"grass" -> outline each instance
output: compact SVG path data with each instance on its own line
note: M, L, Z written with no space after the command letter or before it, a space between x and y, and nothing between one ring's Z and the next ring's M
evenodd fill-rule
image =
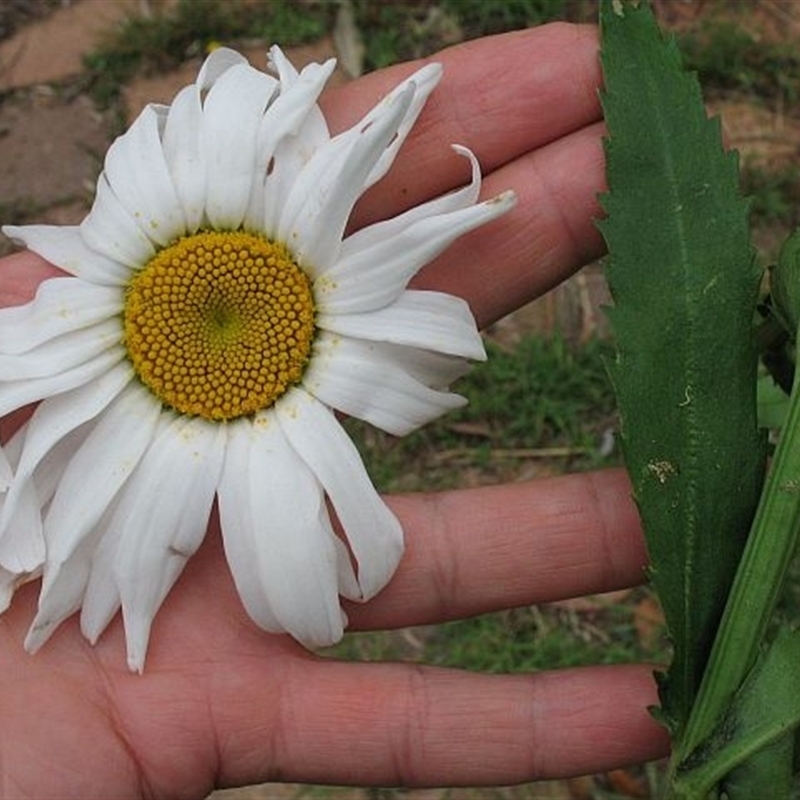
M408 491L437 488L442 489L473 482L505 479L532 465L545 470L584 469L610 463L602 445L605 437L614 425L614 399L602 359L611 352L608 344L594 339L581 348L572 348L560 337L525 336L512 351L487 342L488 361L478 365L453 388L470 400L467 406L402 439L385 435L353 419L345 424L358 445L376 485L383 491Z
M800 224L800 169L797 164L784 162L777 165L746 161L742 166L741 173L742 190L744 194L752 198L750 217L752 225L756 228L778 226L789 232Z
M567 18L567 0L444 0L441 4L442 9L454 17L462 30L464 38L469 39L533 26L557 19Z
M220 44L231 44L247 39L255 39L267 42L277 41L286 46L297 45L320 37L330 28L335 5L325 0L273 0L268 2L248 3L243 0L179 0L173 5L149 15L132 15L85 59L88 88L97 103L105 108L117 99L123 85L136 74L153 74L173 68L188 58L204 55L211 47Z
M517 609L441 625L427 642L427 657L430 663L493 673L528 673L546 669L566 668L594 664L609 664L656 658L650 640L641 636L637 627L636 602L642 593L629 595L624 604L599 598L587 600L584 605L556 604L548 606Z
M678 44L688 68L697 72L707 98L740 100L772 110L780 121L784 109L791 110L800 98L800 54L790 33L779 34L754 22L756 8L752 0L730 0L724 3L708 3L700 21L677 33ZM794 161L786 157L774 159L767 148L767 155L756 160L744 160L741 171L743 192L751 198L751 225L763 259L768 262L776 256L780 243L800 222L800 173ZM781 12L776 6L768 6L766 14Z
M505 674L524 673L596 664L625 663L642 660L665 663L668 658L668 646L652 616L653 601L649 588L631 591L624 599L599 597L585 599L577 603L557 603L498 612L430 627L415 628L401 633L383 632L350 634L330 652L334 657L364 661L404 660L485 673Z
M768 101L779 98L788 105L800 98L800 55L793 43L765 41L743 25L753 8L748 4L724 4L729 15L733 8L733 18L716 18L713 12L699 25L679 36L679 45L689 67L697 71L704 86L715 93L736 92Z
M577 15L586 3L563 0L440 0L434 3L421 0L399 0L377 3L372 0L354 0L353 5L356 21L365 45L365 69L370 70L429 54L456 42L492 34L521 29L553 20Z
M118 99L122 86L136 74L153 74L172 68L185 59L204 54L214 44L233 44L246 40L278 42L287 47L316 39L332 30L340 4L332 0L269 0L265 2L248 2L244 0L180 0L149 15L132 15L85 59L88 87L97 102L104 108ZM421 0L393 0L386 2L371 0L351 0L355 25L364 44L364 67L366 71L431 53L457 41L522 28L567 16L582 16L592 0Z
M423 56L438 49L437 43L450 44L462 38L454 19L442 11L441 6L403 0L387 3L376 3L371 0L356 0L353 4L355 22L364 45L364 71L370 71L403 61Z

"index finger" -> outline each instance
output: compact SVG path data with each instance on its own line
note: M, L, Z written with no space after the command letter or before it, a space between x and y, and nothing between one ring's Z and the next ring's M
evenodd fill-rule
M427 61L436 61L444 67L443 77L400 151L393 172L369 194L369 203L359 211L361 224L419 202L461 184L469 175L462 160L443 151L443 144L458 143L473 150L486 175L532 151L589 126L601 118L598 90L600 74L596 28L562 23L553 23L524 30L470 41L451 47L427 59L386 68L324 94L321 103L332 128L337 131L353 124L387 92Z
M603 252L603 242L592 221L601 213L596 197L605 187L601 116L598 91L601 79L595 28L556 23L527 30L468 42L443 51L432 58L443 65L444 73L387 177L369 191L355 209L353 224L355 228L388 216L466 182L468 170L463 160L449 150L449 143L465 144L475 152L485 175L483 194L487 198L509 188L517 192L518 204L508 215L459 239L414 279L413 286L458 294L469 303L481 328L547 291ZM420 64L416 62L386 69L324 95L326 112L335 129L354 123L368 107Z

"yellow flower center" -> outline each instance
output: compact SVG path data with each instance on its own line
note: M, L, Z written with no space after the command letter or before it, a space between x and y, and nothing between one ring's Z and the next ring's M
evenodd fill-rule
M125 341L129 357L141 381L165 404L182 413L217 420L233 419L268 407L292 385L298 382L308 361L314 337L314 302L309 280L282 245L242 232L202 232L183 238L158 252L132 279L127 288L124 312Z

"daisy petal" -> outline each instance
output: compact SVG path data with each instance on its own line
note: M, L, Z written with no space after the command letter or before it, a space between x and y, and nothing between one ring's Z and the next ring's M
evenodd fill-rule
M171 177L185 217L187 233L195 233L202 224L205 207L206 166L202 136L202 107L200 98L195 86L191 85L181 90L175 98L168 111L163 134L163 151Z
M328 146L319 147L295 182L280 219L278 235L281 240L288 242L295 257L313 277L323 274L337 258L344 229L356 200L363 193L366 177L394 137L413 99L413 87L408 86L405 91L394 96L391 103L383 105L379 114L333 139Z
M84 327L66 332L52 338L43 344L22 354L12 355L0 354L0 381L10 382L45 377L80 365L100 355L110 347L119 344L121 336L119 320L110 319L88 327Z
M119 541L119 529L110 528L108 524L116 508L116 502L108 515L98 526L102 531L99 541L91 554L90 572L82 604L80 622L81 632L90 643L94 644L117 613L121 606L120 591L114 574L113 565L114 557ZM69 561L70 569L82 569L79 563L74 566Z
M35 486L39 517L41 517L41 512L49 503L57 487L72 454L79 447L92 425L91 421L78 426L63 437L51 448L38 464L32 476L32 482Z
M126 483L109 527L118 529L119 540L114 557L114 575L119 588L126 634L129 668L142 672L152 621L157 611L186 564L204 538L223 462L226 428L198 418L165 416L150 445L133 474Z
M317 141L321 142L329 138L328 126L316 102L336 66L336 59L330 59L322 64L312 63L306 65L300 73L295 72L292 81L281 80L280 92L271 105L261 124L262 152L270 153L274 150L276 143L290 136L296 136L303 127L310 124L318 135Z
M5 452L2 446L0 446L0 495L4 494L11 484L13 473L12 469Z
M311 394L331 407L358 418L395 435L404 435L446 412L464 405L466 400L458 395L430 388L386 357L385 351L379 344L363 342L353 339L321 335L317 340L314 356L310 362L303 379L303 387Z
M460 210L472 205L477 201L481 185L480 164L470 149L454 144L451 148L457 153L469 159L471 167L471 181L459 189L440 196L418 206L413 207L395 217L372 224L357 231L343 240L339 259L347 260L362 250L367 249L381 242L396 236L412 224L423 219Z
M339 594L352 601L363 601L364 593L359 583L355 571L350 551L346 545L334 534L332 540L335 546L337 561L337 578ZM345 628L347 623L346 617L343 622Z
M277 230L281 214L297 177L316 151L331 140L329 129L319 106L315 104L304 115L299 126L286 136L277 141L266 166L267 174L263 186L259 203L254 205L253 214L258 204L263 205L262 217L265 234L271 238L277 238ZM292 95L292 104L297 106L296 115L304 104L304 100L312 86L321 75L320 71L305 73L313 66L320 69L319 65L309 65L303 69L303 79L309 78L309 87L295 87L300 75L277 46L270 49L270 65L278 74L281 84L281 95ZM327 71L329 61L320 68ZM302 90L299 99L294 92ZM268 114L272 118L272 106Z
M84 634L94 642L119 608L119 592L111 578L110 557L103 557L103 551L112 552L116 539L106 532L115 508L114 500L120 488L135 468L150 443L161 411L157 404L152 403L147 390L134 382L106 410L70 460L63 474L44 520L44 536L47 543L47 561L44 571L38 611L25 643L26 649L33 652L41 647L60 623L84 605ZM88 588L93 562L108 564L107 571L96 570L91 592ZM96 480L90 482L84 477L88 474L96 474ZM119 443L114 449L107 446L110 440ZM105 599L99 588L100 584L106 588Z
M83 538L73 550L69 559L63 562L52 562L49 545L44 570L37 614L27 634L24 645L27 652L35 652L43 645L62 622L83 606L82 618L87 615L97 619L104 613L102 626L96 631L98 636L119 609L119 592L113 580L113 572L110 567L109 553L113 553L117 540L117 529L109 527L114 505L112 505L89 535ZM111 585L114 591L109 602L107 597L98 598L96 583L98 562L103 565L101 584L105 586ZM96 639L83 632L87 639L94 643Z
M13 572L7 570L0 566L0 615L8 609L16 587L17 575Z
M116 139L109 148L104 163L104 174L115 195L147 237L161 246L168 244L186 231L186 222L164 157L158 115L152 107L145 107L125 134Z
M79 428L66 436L51 449L40 462L30 479L15 490L14 509L10 513L8 525L0 535L0 563L9 570L21 575L39 574L45 558L45 545L42 528L41 510L50 500L70 454L83 434L83 429ZM26 422L9 441L7 449L11 466L15 468L19 463L30 422ZM4 500L0 496L0 511L4 505Z
M31 573L43 564L45 556L45 550L40 513L40 504L33 481L26 481L15 498L14 507L9 515L9 524L6 530L0 532L0 566L16 574ZM4 510L5 504L0 496L0 510Z
M130 270L123 264L99 253L89 247L82 237L80 226L32 225L19 226L5 225L1 229L4 234L17 243L25 246L59 268L83 280L106 286L119 286L129 278Z
M253 542L266 535L263 531L257 534L252 509L250 479L252 466L251 451L259 431L251 431L249 423L242 421L231 424L223 469L218 492L219 513L227 561L231 570L240 597L250 617L262 628L270 632L280 633L285 630L271 608L259 568L253 557L257 550L252 548Z
M400 369L418 381L435 389L447 389L454 381L463 376L469 371L470 365L465 359L429 350L383 342L373 345L380 351L379 357L392 362Z
M122 300L118 287L98 286L75 278L65 277L46 280L38 288L34 300L24 305L7 308L0 311L0 353L7 354L25 353L56 337L96 324L119 314L122 309Z
M0 416L3 416L26 405L70 390L92 381L103 375L125 358L125 352L122 346L111 348L94 358L72 368L52 375L5 384L3 393L0 397Z
M345 336L422 348L474 360L484 360L486 356L482 341L469 306L464 300L444 293L424 291L406 291L392 304L379 310L357 314L330 315L322 313L317 317L317 325L322 329Z
M244 56L231 48L220 47L214 49L203 62L195 84L195 89L199 95L211 88L220 77L231 68L237 66L248 66L248 61Z
M251 194L252 186L260 167L257 153L258 133L262 116L277 87L277 80L241 63L231 67L214 83L205 100L202 121L203 148L216 156L206 160L206 216L216 229L237 229L243 221ZM230 124L233 118L237 124Z
M161 410L148 391L137 382L132 382L104 411L91 431L74 454L65 470L46 515L44 525L45 536L48 543L48 565L57 565L67 561L80 543L92 530L110 507L119 490L136 467L153 438ZM96 476L92 482L87 481L85 476L91 473ZM116 442L112 449L107 445L110 441Z
M232 425L228 452L219 491L219 504L226 555L241 598L250 616L261 626L273 632L286 631L308 647L330 645L342 637L344 621L339 603L337 579L338 555L320 484L289 444L273 415L259 415L252 423Z
M286 200L285 187L291 186L292 179L318 146L329 139L327 126L315 102L335 67L335 61L331 59L324 64L309 64L289 87L282 86L280 93L271 104L260 124L257 148L262 179L254 182L252 195L245 222L246 229L263 230L269 235L274 234L280 212ZM280 147L289 137L291 146L287 148ZM298 134L303 131L302 140Z
M85 383L76 388L43 400L38 406L28 423L22 452L0 516L0 532L5 530L14 513L21 493L28 484L33 473L40 462L64 436L98 415L119 393L132 377L132 371L126 365L108 371L93 381Z
M506 213L515 203L514 193L506 192L491 200L453 212L420 220L407 227L396 236L376 243L341 260L315 283L315 293L321 311L339 314L365 312L380 308L396 300L410 279L424 265L438 255L458 237Z
M142 231L131 214L114 193L105 175L101 174L97 184L95 201L89 214L80 225L81 236L90 248L111 260L122 264L132 269L137 269L154 257L155 250L151 241Z
M394 572L403 552L403 533L400 523L380 497L369 479L357 449L335 418L332 412L304 391L293 389L275 406L276 414L283 430L293 447L321 482L336 511L357 564L357 574L363 600L369 599L384 587Z
M443 71L442 65L432 62L421 68L393 90L365 117L362 124L370 124L383 110L383 106L393 104L409 87L413 87L413 99L397 130L396 136L374 165L365 181L364 189L368 188L385 175L391 166L401 145L402 145L417 119L429 95L440 81Z
M268 68L277 75L282 85L291 86L297 79L299 75L298 71L285 55L282 50L278 45L272 45L268 52Z
M24 642L25 650L33 654L42 647L62 622L76 612L84 601L86 587L90 572L93 552L96 542L92 539L86 539L66 564L53 567L46 565L43 575L43 583L38 605L37 613L29 629Z

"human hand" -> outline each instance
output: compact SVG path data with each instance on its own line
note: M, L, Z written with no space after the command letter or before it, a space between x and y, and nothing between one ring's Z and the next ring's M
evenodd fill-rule
M227 569L215 521L200 551L193 557L156 618L144 676L131 675L125 667L123 628L115 621L93 648L83 640L74 619L64 624L36 656L25 655L20 645L35 610L36 586L22 587L0 622L0 718L1 788L5 797L201 797L214 786L283 780L380 785L501 784L597 771L662 755L667 739L645 709L656 701L649 666L596 667L528 676L485 676L404 664L346 664L313 656L287 637L264 634L246 616ZM387 178L359 205L353 224L357 227L465 182L463 160L443 155L443 143L457 142L473 149L486 173L483 191L489 197L510 186L520 201L508 215L458 242L419 275L415 285L461 294L484 326L551 287L602 249L592 222L603 180L596 41L592 30L556 25L472 43L439 55L446 73ZM367 606L347 605L351 631L431 623L493 610L634 585L642 580L645 553L627 481L620 471L607 472L481 489L388 499L406 532L407 551L391 584ZM329 93L323 104L334 127L346 127L413 68L404 64ZM0 267L0 302L23 303L54 269L29 252L6 258Z

